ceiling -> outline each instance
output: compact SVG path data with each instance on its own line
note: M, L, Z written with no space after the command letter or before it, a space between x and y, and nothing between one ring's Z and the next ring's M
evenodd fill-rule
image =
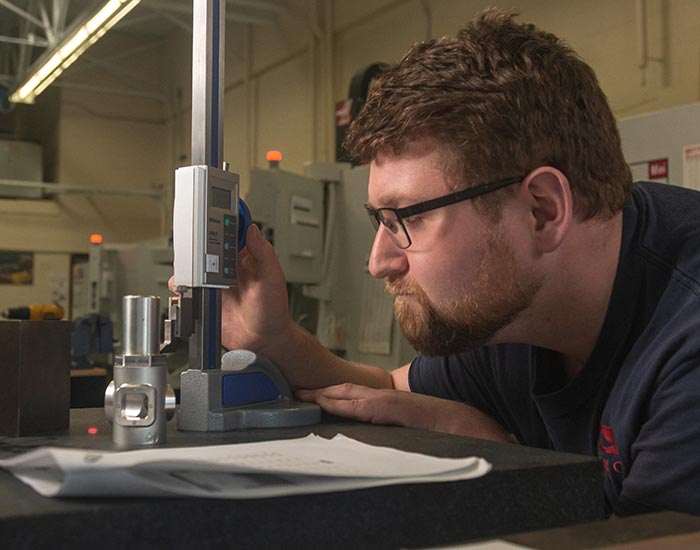
M96 11L107 0L0 0L0 86L10 91L19 83L27 70L36 59L59 44L67 31L74 25ZM137 34L141 39L157 41L176 29L184 29L191 32L192 3L204 0L143 0L115 27L119 32ZM226 4L226 20L255 25L266 25L275 24L278 18L288 12L287 0L224 0Z

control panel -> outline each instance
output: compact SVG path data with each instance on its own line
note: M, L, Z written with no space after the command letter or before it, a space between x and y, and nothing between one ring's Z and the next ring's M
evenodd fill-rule
M202 165L183 167L176 170L175 183L175 199L173 224L174 256L174 287L202 288L226 288L236 283L237 277L236 265L239 237L238 202L239 176L210 166Z

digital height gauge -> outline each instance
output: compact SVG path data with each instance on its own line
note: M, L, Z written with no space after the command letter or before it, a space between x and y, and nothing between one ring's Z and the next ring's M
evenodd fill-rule
M239 238L239 202L238 197L239 175L201 164L176 169L175 186L175 198L173 228L174 234L174 283L176 288L227 288L237 282L236 264Z

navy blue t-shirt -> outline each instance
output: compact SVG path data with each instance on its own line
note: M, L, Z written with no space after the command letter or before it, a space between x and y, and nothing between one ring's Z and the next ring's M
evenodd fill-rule
M490 415L526 445L597 456L603 460L608 511L621 515L664 509L700 514L700 192L663 184L638 183L624 209L621 253L610 303L598 341L584 369L571 381L566 382L557 352L525 345L502 344L446 357L417 356L408 372L411 391L466 402Z

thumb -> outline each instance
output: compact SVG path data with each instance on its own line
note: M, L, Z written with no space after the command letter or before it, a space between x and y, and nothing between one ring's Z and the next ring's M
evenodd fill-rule
M251 224L248 228L246 235L245 249L252 255L255 260L261 261L265 258L264 239L257 225Z

